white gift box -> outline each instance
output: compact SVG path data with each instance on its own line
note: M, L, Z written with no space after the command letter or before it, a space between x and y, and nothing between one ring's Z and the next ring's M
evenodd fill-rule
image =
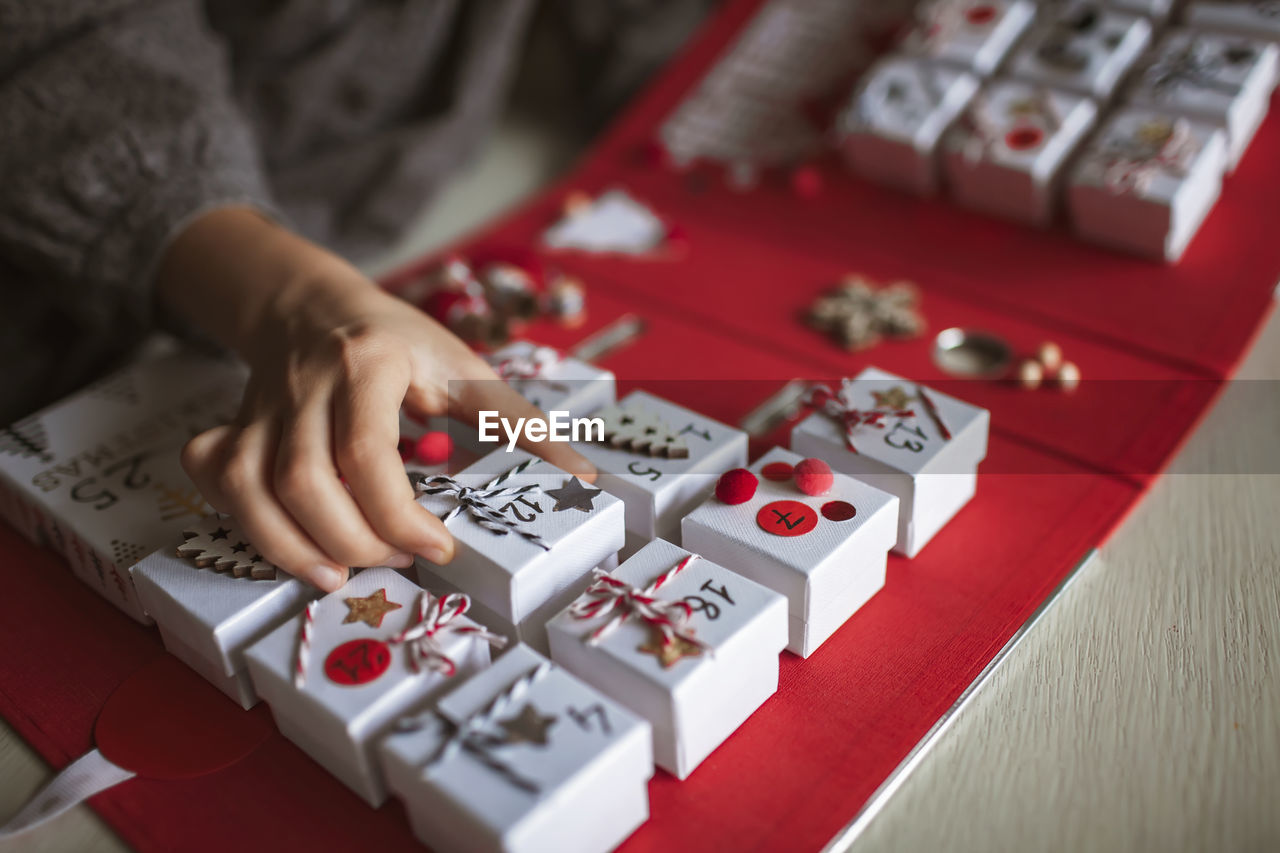
M1218 30L1271 41L1280 41L1280 9L1275 0L1239 0L1235 3L1222 0L1193 0L1186 5L1183 17L1187 24L1198 29Z
M1085 146L1071 173L1066 197L1073 229L1083 237L1103 245L1173 262L1178 260L1218 198L1227 161L1226 133L1210 124L1147 108L1127 107L1113 112L1099 131Z
M747 452L746 433L643 391L634 391L621 401L614 413L671 439L686 456L655 456L625 441L580 443L573 446L596 466L599 473L596 485L625 503L627 543L623 556L656 537L678 539L680 519L709 492L722 472L745 464Z
M1232 171L1239 162L1266 114L1275 84L1280 50L1277 45L1228 34L1180 30L1167 33L1135 76L1126 98L1131 103L1195 117L1226 129L1228 142L1228 166Z
M455 476L454 483L483 493L485 485L518 468L496 488L507 492L484 502L490 510L509 524L504 534L484 525L485 509L478 515L464 508L445 521L456 542L454 559L443 567L418 559L419 582L429 588L443 581L445 589L460 589L500 618L499 630L514 631L524 641L545 648L545 620L574 598L588 580L592 569L616 555L624 542L625 514L622 501L597 486L588 486L562 470L523 451L496 450ZM443 518L459 507L456 491L451 488L439 494L421 494L419 503Z
M547 625L553 660L647 720L652 725L655 763L683 780L777 690L780 652L788 641L785 597L714 562L660 539L651 542L594 585L574 605L557 616ZM681 626L667 644L647 618L666 619L673 611ZM630 604L639 589L646 599L667 603L659 610L651 603L640 609Z
M0 488L7 519L32 540L52 547L66 558L75 574L109 601L138 621L149 622L128 574L129 567L175 537L179 526L213 512L181 468L179 453L186 440L208 428L231 421L237 410L244 383L244 371L237 365L169 346L0 431Z
M938 186L937 147L944 132L964 109L979 87L979 79L972 74L917 58L896 56L880 60L866 75L851 101L836 119L839 144L852 171L864 178L923 195L935 193Z
M761 472L784 471L805 458L782 448L773 448L749 468L760 480L752 499L731 506L714 496L683 520L683 546L788 597L788 650L807 658L885 584L887 556L898 539L899 498L851 477L836 472L831 490L820 497L803 494L789 475L775 480Z
M1059 4L1042 10L1040 19L1010 58L1005 70L1008 75L1056 88L1074 91L1107 102L1124 76L1152 40L1152 25L1146 18L1095 3L1076 2Z
M569 356L560 354L553 348L536 345L528 341L514 343L486 357L497 373L519 393L544 412L563 411L574 417L584 416L615 403L616 386L614 373Z
M916 25L903 42L905 52L924 56L942 63L953 64L982 76L992 75L1035 16L1035 5L1027 0L991 0L979 3L968 0L929 0L916 7Z
M270 707L279 731L375 808L387 795L375 748L377 741L408 708L430 701L463 677L488 665L490 656L488 635L473 621L459 614L431 638L441 658L415 665L416 641L404 636L406 630L423 624L421 588L392 569L382 567L362 570L341 589L315 601L310 610L284 622L244 652L255 690ZM309 644L302 642L309 612L311 616ZM295 677L299 667L305 675L300 686Z
M314 588L259 560L275 576L261 579L249 575L198 567L192 559L177 556L176 543L153 553L130 569L140 602L157 623L166 648L246 709L258 702L245 669L244 650L282 622L301 611L319 593ZM242 551L246 564L257 556L231 519L210 518L205 532Z
M1084 96L1011 79L1000 79L988 82L943 141L943 164L950 194L959 203L992 214L1039 225L1048 225L1054 215L1064 164L1092 127L1098 110L1092 101Z
M793 427L790 449L802 455L824 459L832 468L887 491L901 499L895 552L913 558L976 492L977 466L986 456L990 417L988 411L870 366L838 389L849 408L866 416L852 432L853 450L849 449L849 433L843 421L820 408Z
M406 717L379 747L390 789L405 805L415 837L439 853L498 851L512 852L602 853L619 845L648 818L647 782L653 771L649 724L525 646L516 646L440 700L434 711Z

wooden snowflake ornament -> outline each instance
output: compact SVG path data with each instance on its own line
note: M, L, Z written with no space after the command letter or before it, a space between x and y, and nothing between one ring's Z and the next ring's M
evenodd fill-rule
M862 276L850 275L837 287L824 294L813 303L805 319L811 327L832 337L849 351L864 349L879 343L883 337L900 338L916 337L924 330L925 322L918 309L919 295L915 285L904 281L877 288Z
M221 573L229 573L238 578L248 578L256 580L276 580L278 568L267 561L256 551L239 530L234 521L227 517L208 516L187 527L182 534L186 541L177 547L177 555L181 558L190 560L199 568L211 569Z
M688 444L655 414L638 409L624 409L618 406L612 406L595 415L604 421L604 440L613 447L655 457L672 458L687 458L689 454Z

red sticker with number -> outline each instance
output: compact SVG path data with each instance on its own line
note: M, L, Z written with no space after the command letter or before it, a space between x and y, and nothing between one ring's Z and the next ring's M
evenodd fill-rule
M346 686L362 685L373 681L379 677L389 668L392 653L384 642L371 639L360 639L343 643L332 650L325 660L324 669L326 676L335 683Z
M767 532L778 536L793 537L802 535L810 531L816 526L818 513L806 504L792 500L779 500L767 504L758 511L756 519L759 526Z

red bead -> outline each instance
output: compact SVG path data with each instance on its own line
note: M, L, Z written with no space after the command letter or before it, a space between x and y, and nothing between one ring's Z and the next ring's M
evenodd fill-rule
M785 462L774 462L766 465L761 469L761 473L764 478L773 481L780 482L785 481L791 478L793 474L793 466Z
M638 158L643 165L652 168L669 168L671 164L665 147L658 140L651 140L638 147Z
M447 462L453 451L453 442L448 433L441 431L429 431L418 438L415 448L415 457L418 462L425 465L438 465Z
M744 503L753 497L757 488L758 481L754 474L744 468L736 468L726 472L719 478L715 490L715 494L722 502L732 505Z
M813 458L807 458L796 464L794 471L795 482L800 491L808 495L815 496L823 495L830 491L834 483L834 476L828 464L824 460Z
M402 462L408 462L413 458L415 451L415 443L412 439L402 436L398 441L398 451Z
M810 166L802 166L793 171L791 177L791 186L794 194L801 198L810 199L817 197L822 192L823 186L822 177L817 168Z

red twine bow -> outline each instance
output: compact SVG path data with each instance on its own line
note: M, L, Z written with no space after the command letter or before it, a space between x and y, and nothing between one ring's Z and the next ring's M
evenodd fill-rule
M576 619L592 619L603 616L611 617L588 635L585 642L595 645L630 617L637 618L661 634L664 647L678 638L710 654L711 648L694 635L694 631L688 624L694 610L685 602L664 600L654 595L661 587L700 556L691 554L660 575L644 589L633 587L598 568L595 572L595 581L569 609L570 614Z
M843 426L847 446L852 453L858 453L854 440L854 434L860 427L867 426L878 429L886 428L885 419L890 417L901 418L915 418L915 412L911 409L893 409L882 407L874 407L870 409L859 409L854 405L853 390L853 380L843 379L839 391L833 392L824 385L815 385L806 393L803 403L814 407Z
M1116 153L1104 164L1103 183L1112 193L1145 192L1154 178L1160 173L1166 171L1178 176L1184 175L1199 148L1188 123L1183 119L1173 123L1166 138L1157 146L1145 147L1141 144Z
M402 632L388 641L392 645L405 645L411 668L416 674L424 667L451 677L457 672L457 666L444 649L453 637L470 636L485 640L495 647L502 648L507 642L506 638L477 625L455 624L455 620L467 612L472 604L465 594L455 593L442 597L432 596L430 592L424 590L418 598L418 619Z

